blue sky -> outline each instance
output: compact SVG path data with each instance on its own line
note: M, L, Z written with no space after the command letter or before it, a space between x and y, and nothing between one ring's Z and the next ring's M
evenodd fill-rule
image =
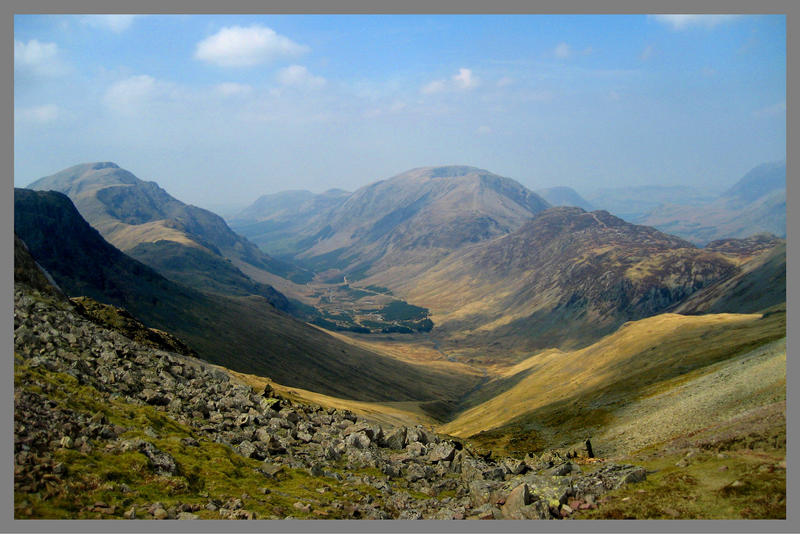
M146 16L16 15L15 20L15 185L19 186L82 161L113 161L145 180L153 180L182 201L213 208L248 204L260 195L287 189L353 189L415 167L448 164L474 165L517 180L531 188L568 185L583 193L602 187L658 184L727 187L758 163L786 159L786 35L785 16L519 15L398 15L370 16L322 15L150 15Z

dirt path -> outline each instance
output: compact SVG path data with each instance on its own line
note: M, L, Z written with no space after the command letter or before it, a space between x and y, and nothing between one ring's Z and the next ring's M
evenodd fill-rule
M642 399L615 412L615 423L604 432L593 438L604 456L630 453L651 444L660 442L723 422L747 410L785 399L786 359L785 338L766 345L736 358L706 368L705 373L689 380L676 381L675 386L667 390Z

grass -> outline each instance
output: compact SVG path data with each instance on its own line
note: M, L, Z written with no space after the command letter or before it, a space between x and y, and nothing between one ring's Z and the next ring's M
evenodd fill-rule
M651 447L633 456L631 461L643 466L649 471L647 480L610 493L596 510L579 511L574 517L578 519L786 519L786 429L782 406L772 406L757 411L733 424L711 429L697 437L676 446L673 442Z

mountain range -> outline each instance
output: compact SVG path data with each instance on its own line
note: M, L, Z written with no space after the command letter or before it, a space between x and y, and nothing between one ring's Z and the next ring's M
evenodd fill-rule
M761 164L750 171L730 188L714 199L697 205L664 204L638 219L640 223L656 227L664 231L678 235L698 244L703 245L711 241L726 238L744 238L760 232L768 232L782 237L786 236L786 162Z
M52 193L15 190L15 226L17 233L68 296L84 296L128 309L147 325L174 333L206 359L245 373L266 375L281 383L337 397L359 400L414 401L424 413L444 419L493 391L502 392L503 380L486 387L488 365L512 366L543 349L579 350L618 330L624 323L670 313L757 312L785 302L785 241L770 235L716 241L703 248L648 226L632 224L603 210L587 211L579 207L556 207L515 181L478 168L463 166L418 168L353 191L331 190L319 195L302 190L264 196L231 221L233 228L251 234L244 238L214 214L175 200L155 183L142 181L110 162L77 165L31 184L32 189L60 190L69 197ZM763 168L725 194L744 203L759 191L780 188L773 169ZM573 190L557 188L541 191L556 203L586 203ZM347 334L331 337L306 322ZM282 251L278 259L260 250L249 237L271 252Z

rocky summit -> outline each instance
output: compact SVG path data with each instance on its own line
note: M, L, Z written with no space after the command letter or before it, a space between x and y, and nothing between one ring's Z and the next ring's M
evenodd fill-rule
M14 326L15 330L14 464L15 518L235 519L340 518L390 519L567 519L574 510L595 508L603 493L646 478L643 467L617 465L584 457L580 451L553 451L520 459L483 456L460 441L436 434L425 427L387 427L347 411L302 404L276 394L269 386L259 392L236 380L224 370L192 357L143 344L78 314L75 304L18 282L15 286Z

